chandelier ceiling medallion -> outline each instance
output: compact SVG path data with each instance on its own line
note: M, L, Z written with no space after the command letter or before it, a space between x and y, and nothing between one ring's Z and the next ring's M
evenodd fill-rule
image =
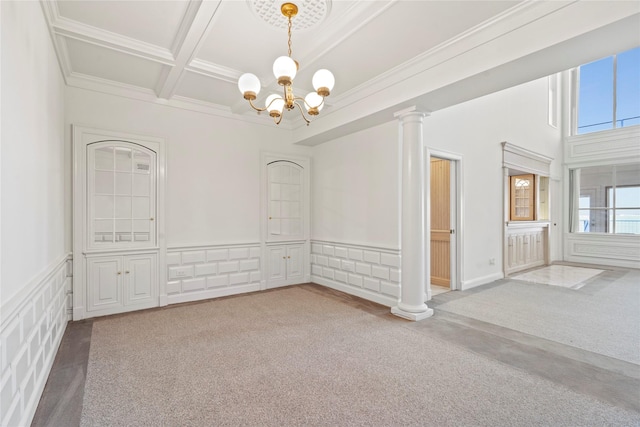
M283 116L284 109L291 111L297 106L308 127L310 121L304 113L303 104L309 116L317 116L324 106L324 98L329 96L335 82L335 78L329 70L323 69L318 70L313 76L312 83L316 92L311 92L303 98L294 95L292 84L300 65L291 58L292 48L291 38L292 18L298 14L298 7L292 3L283 3L280 9L281 13L288 19L288 56L280 56L274 61L273 72L279 85L283 87L283 94L270 94L266 99L264 108L257 107L253 102L256 98L261 88L261 83L257 76L251 73L245 73L238 79L238 88L253 109L259 113L267 110L276 124L280 124Z

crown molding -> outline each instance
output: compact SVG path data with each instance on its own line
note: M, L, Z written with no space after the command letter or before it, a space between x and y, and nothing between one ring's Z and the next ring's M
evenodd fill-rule
M160 63L166 65L173 66L175 60L172 52L168 49L128 37L77 22L66 18L61 17L52 23L53 30L56 34L69 38L135 56L151 61Z
M245 114L236 114L230 111L228 107L196 99L175 95L170 99L158 98L154 90L121 83L86 75L81 73L73 72L68 76L67 86L124 98L136 100L158 105L201 113L218 117L270 127L274 127L271 120L266 120L263 115L251 114L252 111ZM291 131L293 128L291 124L283 121L278 128Z
M52 24L59 16L59 12L57 7L57 3L44 0L41 0L40 3L47 26L48 31L56 54L64 82L68 85L68 77L71 72L71 66L66 44L63 38L57 36L53 28Z
M58 7L57 2L53 1L42 0L40 1L50 32L53 34L77 40L118 51L170 66L174 64L174 57L171 51L165 48L114 33L81 23L61 16ZM69 62L68 57L64 58L60 57L60 62Z

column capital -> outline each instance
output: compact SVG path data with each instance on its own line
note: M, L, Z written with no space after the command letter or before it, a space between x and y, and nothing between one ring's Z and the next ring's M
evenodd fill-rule
M403 120L408 117L420 117L421 120L428 116L430 116L431 112L414 105L410 107L400 110L394 113L394 117L398 119Z

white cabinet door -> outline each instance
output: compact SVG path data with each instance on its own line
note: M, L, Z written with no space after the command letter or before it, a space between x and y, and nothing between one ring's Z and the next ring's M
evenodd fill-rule
M136 144L119 141L104 141L87 144L87 249L97 249L135 247L148 247L156 245L156 169L157 155L154 151Z
M101 257L99 258L89 258L87 261L87 275L90 286L88 288L87 300L88 305L87 310L92 311L121 307L123 303L122 298L122 257Z
M268 214L267 237L268 241L289 240L303 239L304 235L304 225L303 221L304 215L304 171L302 167L290 161L274 161L267 166L267 204Z
M293 282L298 283L302 280L304 275L303 260L303 245L296 245L294 246L287 246L287 279Z
M302 283L304 279L304 244L290 244L288 245L282 244L280 245L272 245L267 247L268 255L268 280L267 287L270 288Z
M125 281L124 285L125 293L125 305L137 304L151 301L154 296L154 287L157 288L155 276L156 270L156 254L146 254L144 255L135 255L124 257Z
M269 270L268 273L269 283L272 284L286 279L286 265L287 267L286 258L286 246L272 246L268 248L269 265L268 263Z

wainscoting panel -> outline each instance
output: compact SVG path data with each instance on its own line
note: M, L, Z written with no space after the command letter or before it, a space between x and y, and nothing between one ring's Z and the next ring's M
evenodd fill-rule
M547 262L547 249L548 223L541 226L511 226L507 227L507 240L506 273L509 274L533 267L545 265Z
M582 263L607 265L630 268L640 268L640 237L633 235L616 235L580 233L567 233L566 240L566 261Z
M68 321L69 315L71 285L70 266L70 256L65 255L52 266L30 286L25 287L25 294L12 299L2 306L2 322L0 329L0 426L27 426L31 423Z
M399 296L400 276L400 257L399 250L324 241L311 240L311 281L347 293L391 307L397 304Z
M254 244L243 244L169 248L167 252L167 298L169 304L200 300L260 290L261 286L261 251L259 242Z
M589 134L573 136L566 138L565 148L566 146L565 161L568 164L575 164L581 162L601 162L605 160L613 159L617 160L624 159L628 162L637 161L638 155L638 145L640 141L640 131L635 127L618 129L606 131L596 132Z

